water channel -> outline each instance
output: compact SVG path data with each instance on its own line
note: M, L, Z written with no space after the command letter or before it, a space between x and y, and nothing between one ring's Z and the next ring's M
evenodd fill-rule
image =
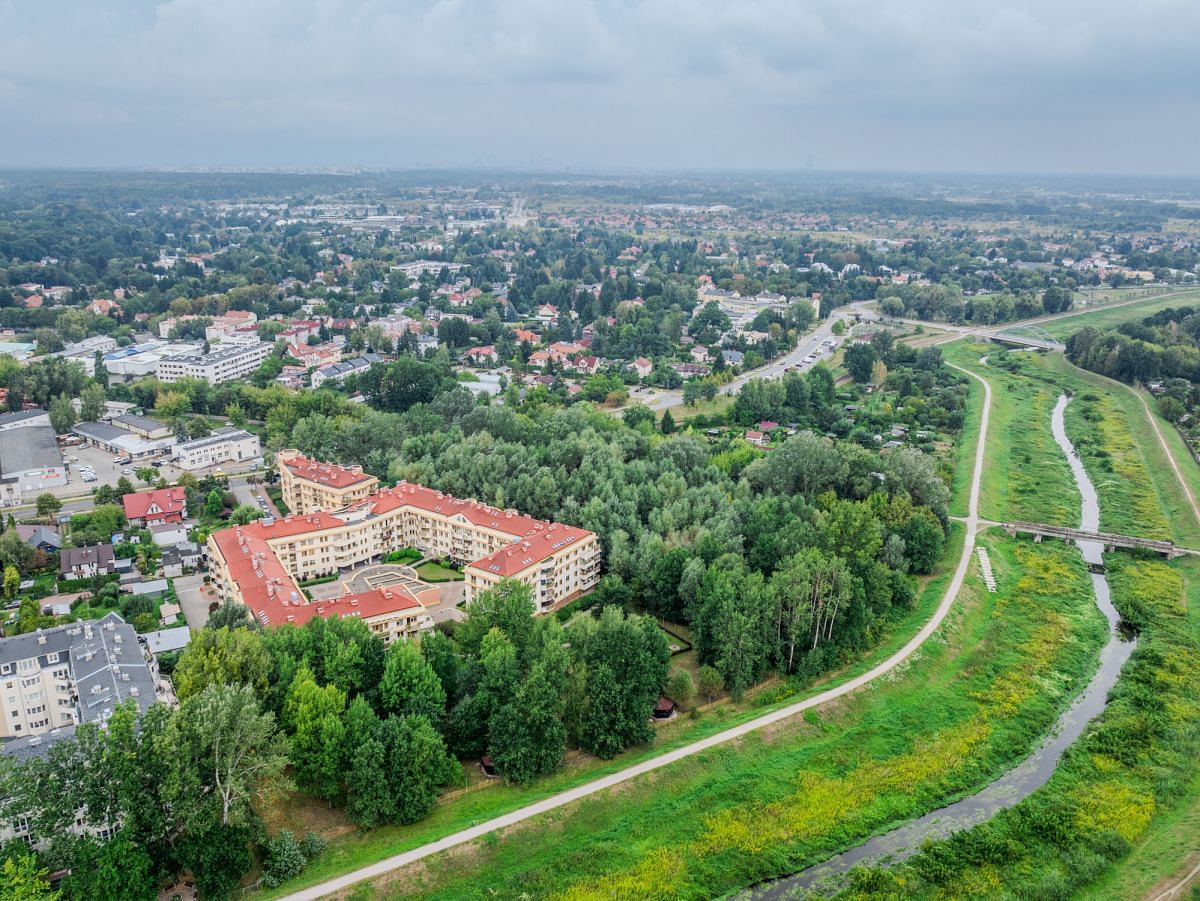
M1063 753L1083 731L1089 722L1103 711L1108 695L1135 646L1135 640L1127 640L1118 629L1119 614L1111 602L1108 583L1102 569L1103 546L1098 542L1078 541L1084 559L1094 570L1091 575L1096 604L1109 622L1109 638L1100 654L1099 667L1084 690L1061 715L1047 737L1027 758L975 794L919 818L798 873L759 886L742 896L749 899L784 899L834 891L844 886L844 876L854 867L897 863L917 853L926 840L946 838L951 834L983 823L1005 808L1012 807L1048 781ZM1064 413L1070 398L1064 395L1059 398L1052 415L1052 434L1066 455L1082 499L1081 528L1086 531L1099 532L1100 514L1096 491L1065 432Z

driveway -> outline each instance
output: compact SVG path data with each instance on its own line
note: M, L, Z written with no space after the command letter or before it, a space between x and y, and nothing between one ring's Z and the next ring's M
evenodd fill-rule
M205 587L201 573L175 578L173 584L188 626L194 631L202 629L206 623L209 615L209 605L219 599L215 591Z

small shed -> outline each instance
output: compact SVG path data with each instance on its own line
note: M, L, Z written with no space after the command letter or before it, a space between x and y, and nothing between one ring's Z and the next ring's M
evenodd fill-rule
M490 755L485 754L479 759L480 766L485 775L489 777L496 777L498 772Z
M667 696L663 695L658 700L653 712L654 719L664 720L672 717L675 712L675 702Z

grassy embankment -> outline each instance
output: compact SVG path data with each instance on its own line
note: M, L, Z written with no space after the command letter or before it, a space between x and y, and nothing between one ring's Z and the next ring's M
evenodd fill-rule
M992 404L989 440L980 492L980 517L996 521L1022 520L1055 525L1077 525L1081 500L1071 477L1068 463L1055 443L1050 430L1051 415L1060 391L1056 385L1031 379L998 365L979 363L982 356L1002 359L1006 356L994 346L954 342L943 348L944 359L984 377L992 386ZM965 513L969 477L960 479L954 484L956 513ZM968 406L968 416L978 421L978 408ZM1008 360L1015 360L1018 355L1007 355Z
M749 692L741 704L724 701L705 707L695 715L681 716L657 728L654 745L633 748L610 762L586 757L573 758L558 772L528 787L510 786L497 781L446 797L428 818L412 826L384 827L364 833L348 825L338 810L330 810L324 803L294 795L285 796L278 807L265 813L271 830L290 829L300 834L315 827L330 840L327 850L296 879L277 890L259 892L256 897L273 898L435 840L462 829L739 724L773 709L811 696L864 673L904 645L931 616L949 582L963 549L964 529L955 522L947 540L942 559L931 575L922 579L916 605L903 617L889 625L879 644L853 662L807 686L777 680Z
M1185 290L1149 298L1143 301L1123 303L1119 297L1111 308L1097 307L1068 316L1047 321L1040 326L1048 333L1061 340L1088 326L1103 329L1114 328L1125 322L1138 321L1164 309L1200 303L1200 290Z
M1080 893L1089 898L1130 897L1165 888L1187 874L1200 857L1200 782L1193 764L1200 751L1200 560L1189 558L1167 561L1112 553L1106 557L1113 600L1125 619L1140 628L1139 647L1125 668L1106 711L1069 752L1048 784L1021 804L985 825L933 846L903 869L865 874L850 897L904 895L942 897L945 893L1055 898ZM1105 526L1145 534L1168 532L1177 540L1193 538L1199 526L1135 394L1123 386L1079 370L1053 355L1030 363L1031 378L1050 378L1081 393L1068 409L1067 427L1098 490ZM1173 454L1186 479L1195 484L1197 469L1187 454Z
M1139 646L1125 668L1106 709L1065 756L1049 782L1024 801L985 824L935 844L901 868L862 874L848 897L998 897L1067 898L1084 890L1095 898L1133 897L1187 868L1196 849L1196 835L1187 828L1198 819L1194 762L1200 749L1200 620L1196 611L1200 603L1200 560L1166 562L1113 553L1106 558L1114 603L1140 629Z
M865 837L973 790L1029 751L1091 672L1106 630L1090 596L1090 582L1075 550L1060 544L1034 545L993 533L986 536L1001 588L992 595L972 576L942 629L908 664L877 686L802 718L686 760L611 793L604 793L399 874L379 890L386 896L415 892L446 898L530 895L537 897L710 897L819 860Z

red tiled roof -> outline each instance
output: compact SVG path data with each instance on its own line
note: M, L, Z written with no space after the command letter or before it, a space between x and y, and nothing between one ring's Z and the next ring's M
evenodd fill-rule
M125 514L128 519L140 519L145 517L151 506L158 506L160 513L154 515L183 514L186 507L186 491L179 486L164 489L128 494L122 498Z
M259 523L214 532L214 539L227 565L231 578L239 585L244 603L263 625L303 624L315 616L357 616L368 618L394 611L424 606L419 597L403 586L392 586L356 594L347 594L335 599L309 602L268 543L267 538L279 537L342 523L334 517L287 517L267 527Z
M535 563L545 559L563 547L588 536L589 532L579 528L557 523L544 524L541 530L534 531L518 542L495 552L470 564L473 568L503 576L515 575Z
M297 477L336 488L344 488L371 479L370 475L345 468L335 464L319 462L300 455L282 462Z

